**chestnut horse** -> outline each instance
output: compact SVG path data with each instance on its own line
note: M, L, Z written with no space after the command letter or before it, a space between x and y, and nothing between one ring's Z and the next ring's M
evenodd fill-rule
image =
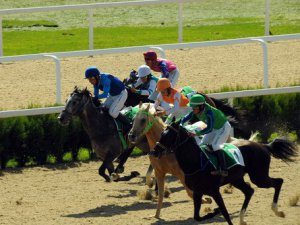
M155 217L158 218L160 217L160 212L162 207L163 199L164 185L165 177L167 173L171 174L177 177L181 182L185 188L188 194L192 199L193 195L191 190L186 186L185 181L184 174L179 165L174 154L165 154L158 157L154 156L151 151L159 140L162 133L166 127L165 123L158 117L154 116L155 110L154 105L149 103L140 104L140 109L135 118L133 122L133 126L129 133L129 139L133 144L136 143L146 135L150 149L149 158L152 166L154 170L157 181L158 189L158 203L156 212ZM151 181L150 173L147 173L146 178L146 182L148 186ZM209 199L203 200L203 203L211 203L211 199L207 198Z

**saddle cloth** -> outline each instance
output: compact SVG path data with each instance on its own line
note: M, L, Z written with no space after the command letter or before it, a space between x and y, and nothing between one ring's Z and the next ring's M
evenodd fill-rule
M234 145L230 143L225 143L223 147L224 155L226 161L226 165L227 169L229 169L237 165L245 166L244 162L243 157L239 148ZM200 145L197 143L199 147L200 150L205 154L207 158L210 162L215 168L215 169L219 168L218 165L218 161L216 156L213 152L210 146L209 146L205 144Z

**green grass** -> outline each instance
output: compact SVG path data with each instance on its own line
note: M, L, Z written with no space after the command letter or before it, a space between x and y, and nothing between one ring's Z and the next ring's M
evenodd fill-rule
M88 50L88 29L82 28L76 28L65 30L40 30L36 31L30 30L21 30L7 31L3 33L4 45L4 55L14 55L31 54L45 52L59 52L63 51ZM177 27L131 27L124 26L108 28L106 27L94 29L94 48L96 49L120 47L149 45L173 43L178 43L178 34ZM231 23L221 25L199 26L188 26L184 27L183 32L184 42L192 42L216 40L260 36L264 36L264 24L261 22L255 22L247 20L246 22L237 24ZM286 25L278 26L272 30L273 34L300 33L300 23L296 25Z

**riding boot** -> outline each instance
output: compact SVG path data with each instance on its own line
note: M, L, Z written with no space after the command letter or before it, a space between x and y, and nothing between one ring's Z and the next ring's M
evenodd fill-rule
M224 154L224 151L220 149L215 151L219 165L219 169L215 171L212 171L211 174L214 175L220 175L224 177L228 176L228 170L227 172L226 162Z
M123 125L123 127L126 134L129 130L130 130L132 126L131 122L127 119L127 117L120 113L119 114L116 119L120 121Z

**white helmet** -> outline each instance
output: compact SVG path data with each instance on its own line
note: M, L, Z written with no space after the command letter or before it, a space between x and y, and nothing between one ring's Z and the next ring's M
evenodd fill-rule
M142 78L151 74L151 70L149 66L145 65L143 65L139 67L137 76L140 78Z

